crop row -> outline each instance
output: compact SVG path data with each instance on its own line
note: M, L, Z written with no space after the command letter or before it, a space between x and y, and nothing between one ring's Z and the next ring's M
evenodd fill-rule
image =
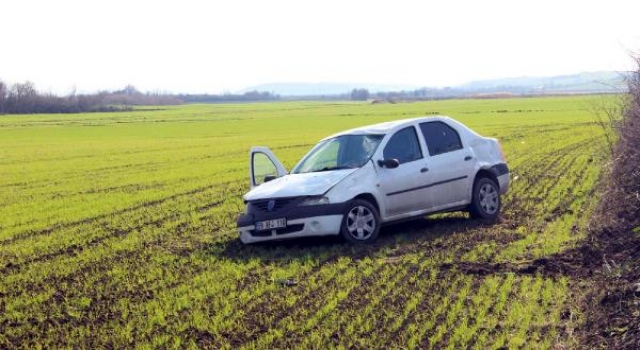
M350 104L300 104L229 106L187 106L154 113L140 112L129 120L121 116L95 115L59 120L37 116L25 121L9 119L0 131L36 137L19 139L8 150L0 150L0 190L10 194L0 200L0 347L101 347L320 348L453 348L550 347L571 345L571 332L575 325L570 276L515 273L499 264L521 264L564 251L584 235L607 152L597 137L601 132L577 105L583 98L538 100L534 99L497 101L445 101L381 107ZM385 227L376 245L352 246L330 239L244 247L236 240L235 217L243 208L241 196L247 188L246 149L255 142L273 146L284 163L291 164L316 140L336 130L395 117L420 115L428 110L461 117L482 134L500 137L514 177L510 192L504 197L503 217L497 225L487 226L460 213L436 215L428 219ZM30 146L38 140L53 145L39 153ZM531 110L531 113L492 113L498 109ZM461 268L466 262L478 265L476 270Z

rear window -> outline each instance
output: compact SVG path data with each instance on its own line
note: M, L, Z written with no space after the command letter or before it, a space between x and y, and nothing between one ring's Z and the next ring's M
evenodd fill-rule
M438 121L433 122L427 122L419 124L428 148L429 154L433 156L461 149L463 148L460 137L457 131L445 123Z

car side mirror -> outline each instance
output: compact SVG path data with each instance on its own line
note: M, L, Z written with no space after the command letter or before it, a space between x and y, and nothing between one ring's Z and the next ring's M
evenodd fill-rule
M275 175L266 175L264 178L264 183L271 181L277 178L277 176Z
M397 168L400 164L398 160L394 158L392 158L388 159L378 160L378 165L382 167L385 167L391 169Z

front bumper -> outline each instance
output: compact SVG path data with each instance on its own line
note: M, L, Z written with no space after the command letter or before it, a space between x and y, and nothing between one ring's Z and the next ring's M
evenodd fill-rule
M344 211L347 203L336 203L320 205L304 206L299 205L308 197L298 197L296 198L284 198L266 199L249 202L247 206L247 212L239 215L237 221L240 238L243 243L250 243L280 239L284 239L311 236L335 235L339 233ZM287 219L287 227L264 231L255 231L255 222L281 218ZM272 206L270 212L264 202L274 201L278 204Z
M500 194L504 194L509 190L510 184L510 177L508 173L497 177L499 184Z
M238 227L240 240L246 244L267 241L296 238L302 237L315 236L335 235L339 234L341 224L343 215L328 215L324 216L315 216L313 217L288 220L286 228L263 231L255 231L255 225L251 225Z
M508 190L510 186L510 174L509 169L506 163L499 163L488 169L493 172L497 179L500 191L500 194L505 194Z

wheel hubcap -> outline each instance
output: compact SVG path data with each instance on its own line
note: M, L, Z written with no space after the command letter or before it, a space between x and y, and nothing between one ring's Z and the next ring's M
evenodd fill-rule
M358 240L366 240L372 235L375 230L376 224L375 217L369 209L363 206L357 206L350 210L347 216L346 224L349 234L354 238Z
M488 184L484 184L480 189L479 193L480 205L483 211L488 214L493 214L497 213L499 200L497 191L494 185Z

